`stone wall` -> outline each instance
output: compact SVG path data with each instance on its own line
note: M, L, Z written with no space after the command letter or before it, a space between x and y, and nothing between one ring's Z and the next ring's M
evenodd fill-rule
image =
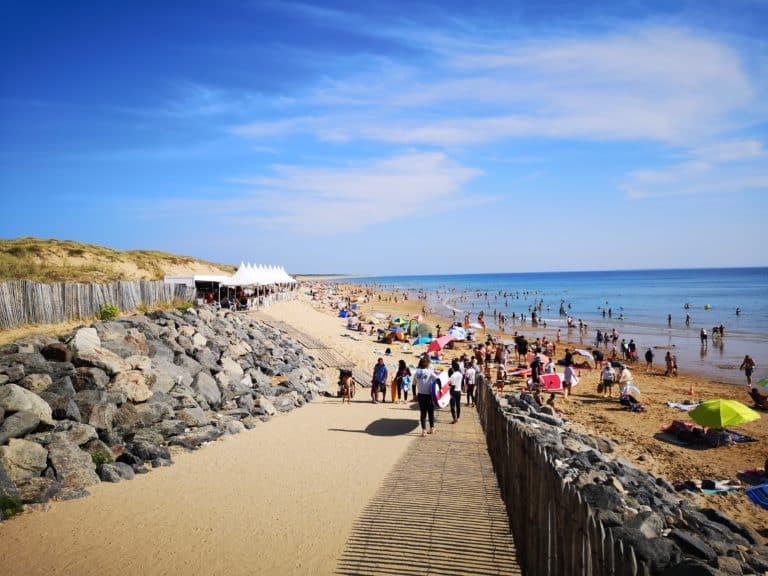
M482 386L480 413L494 465L508 510L521 563L529 574L661 574L665 575L768 574L768 548L763 545L760 535L711 508L697 508L692 499L677 491L665 479L655 477L612 455L613 445L610 440L577 433L548 406L538 407L530 395L509 395L503 398L495 397L490 386Z
M163 311L97 323L91 328L81 328L62 338L39 337L0 347L0 496L29 505L86 495L88 486L102 481L117 482L171 463L170 446L194 449L227 434L235 434L275 415L303 405L328 387L314 361L298 343L267 326L231 312L201 309L184 313Z

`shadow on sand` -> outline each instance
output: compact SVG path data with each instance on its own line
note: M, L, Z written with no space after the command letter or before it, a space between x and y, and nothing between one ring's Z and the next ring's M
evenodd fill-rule
M416 429L419 425L418 421L413 419L390 419L382 418L372 422L363 430L358 430L334 428L328 429L331 431L359 433L364 433L376 436L397 436L407 434Z

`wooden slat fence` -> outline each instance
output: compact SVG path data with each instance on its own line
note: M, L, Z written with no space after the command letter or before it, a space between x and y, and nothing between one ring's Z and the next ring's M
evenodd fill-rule
M179 299L185 301L193 301L195 294L194 288L178 285L169 285L159 281L121 281L109 284L75 284L69 283L43 284L31 281L21 280L0 283L0 329L7 329L26 324L52 324L72 320L92 318L99 310L102 304L116 305L121 311L130 311L143 304L151 306Z
M650 573L646 565L638 561L632 548L613 538L612 532L604 527L577 489L558 475L551 455L537 442L535 437L507 418L497 402L490 384L479 386L478 410L516 543L518 558L525 574L545 576L572 575L597 576L646 576Z

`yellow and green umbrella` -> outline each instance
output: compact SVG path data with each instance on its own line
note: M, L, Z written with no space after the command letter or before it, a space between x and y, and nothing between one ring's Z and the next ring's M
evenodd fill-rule
M753 421L759 419L760 415L755 411L743 404L735 400L718 399L704 401L696 408L688 413L695 422L705 427L721 429L730 426Z

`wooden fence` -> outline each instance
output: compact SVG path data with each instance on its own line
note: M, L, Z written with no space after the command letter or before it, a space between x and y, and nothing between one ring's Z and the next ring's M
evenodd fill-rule
M70 320L93 318L103 304L115 305L122 311L130 311L143 304L148 306L171 302L176 298L186 301L193 301L195 294L194 289L181 285L168 285L158 281L123 281L106 284L73 284L69 283L43 284L25 280L0 283L0 329L7 329L26 324L48 324L64 322Z
M574 486L565 482L557 473L552 457L533 435L523 430L512 420L508 419L498 404L490 385L480 385L478 404L480 419L486 435L489 452L493 462L515 540L519 561L525 573L530 575L647 576L649 571L647 566L637 560L633 548L614 539L611 531L605 528Z

